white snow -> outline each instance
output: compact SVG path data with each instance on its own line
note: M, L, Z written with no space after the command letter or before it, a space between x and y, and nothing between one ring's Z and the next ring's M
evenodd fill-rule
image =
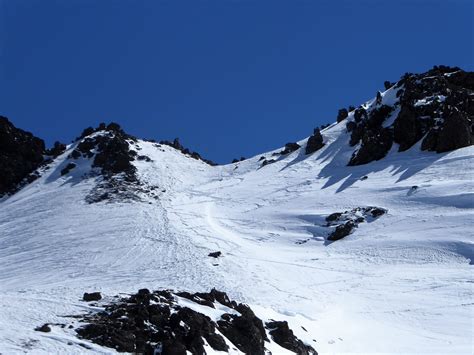
M262 319L286 320L297 336L322 353L410 353L469 354L473 352L473 266L474 248L472 227L474 217L473 146L442 154L420 151L419 144L400 154L394 148L385 159L362 166L346 167L352 152L344 121L322 131L326 146L308 157L301 149L260 169L260 155L238 163L215 168L181 154L173 148L140 141L141 154L150 156L154 162L136 161L141 180L160 189L159 199L133 203L87 204L83 199L94 185L94 179L80 178L91 167L86 160L67 177L59 174L72 147L57 159L42 177L0 204L0 353L111 353L115 351L74 338L74 330L53 326L52 333L39 333L33 329L45 323L71 323L75 320L66 316L89 311L89 306L80 300L84 292L100 291L109 298L122 292L135 292L140 288L167 288L190 291L208 291L213 287L227 292L232 299L249 304ZM362 223L348 238L329 244L324 241L328 230L322 226L327 215L360 206L378 206L389 210L387 214L370 223ZM209 316L218 317L227 309L206 307ZM208 258L207 253L219 250L224 254L220 259ZM272 342L274 354L284 351Z

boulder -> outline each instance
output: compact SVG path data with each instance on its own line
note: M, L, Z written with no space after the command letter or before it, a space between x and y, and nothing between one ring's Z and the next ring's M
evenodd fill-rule
M336 241L341 239L349 235L355 227L356 226L354 222L352 221L347 221L347 222L341 225L337 226L333 232L327 237L327 240L332 241Z
M65 168L62 169L60 173L61 173L61 176L68 174L70 171L76 167L76 164L74 163L68 163Z
M215 251L217 252L212 252L207 255L210 257L217 258L221 256L223 254L219 251Z
M102 296L100 292L94 292L90 293L84 293L83 298L84 301L88 302L93 301L97 301L102 299Z
M348 117L348 110L345 108L341 108L343 109L339 109L337 117L337 121L338 123L342 121Z
M46 323L39 327L35 328L35 331L44 332L51 332L51 330L50 326Z
M58 141L56 141L51 149L48 150L47 149L46 154L51 156L56 157L63 153L66 149L66 145Z
M283 155L289 154L299 149L300 147L300 145L296 143L286 143L285 146L284 150L281 151L280 154Z
M324 146L323 139L319 129L315 129L313 135L309 137L306 146L305 150L305 154L310 154L315 152Z

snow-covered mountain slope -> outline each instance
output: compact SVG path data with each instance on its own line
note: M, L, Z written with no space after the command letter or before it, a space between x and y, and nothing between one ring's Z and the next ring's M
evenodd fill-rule
M183 154L172 147L139 140L129 145L148 158L131 162L140 185L135 192L138 198L90 203L85 200L103 180L103 176L89 174L97 169L89 158L79 157L70 171L62 175L80 141L71 145L42 171L39 178L0 203L0 353L69 353L88 352L111 353L115 350L77 339L73 329L54 327L51 333L39 333L33 329L44 323L68 323L67 316L94 309L80 300L84 292L100 290L107 300L120 293L136 292L139 288L208 291L214 287L228 293L231 298L249 304L259 317L265 320L286 320L298 337L321 353L473 353L473 284L474 242L472 228L474 220L474 146L443 153L420 150L421 140L401 153L396 142L384 158L364 165L346 166L359 146L350 146L351 133L345 126L355 117L352 111L346 119L321 130L324 146L312 154L305 154L306 139L299 142L301 149L280 156L280 149L230 165L212 166ZM345 238L332 242L326 238L335 228L327 225L326 216L368 206L380 207L388 212L377 218L366 218ZM390 90L383 93L384 100L396 100ZM215 260L207 255L220 250L223 255ZM385 121L386 126L399 113L396 109ZM262 156L275 162L262 166ZM275 348L273 354L284 352L283 348Z

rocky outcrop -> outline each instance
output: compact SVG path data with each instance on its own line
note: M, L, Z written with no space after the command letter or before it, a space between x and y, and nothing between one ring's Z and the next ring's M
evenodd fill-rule
M348 110L344 108L343 108L338 111L337 120L338 123L342 121L348 117Z
M385 157L388 152L391 148L393 143L393 131L389 128L381 128L377 129L367 129L363 134L360 148L354 152L348 164L349 166L366 164L375 160L379 160Z
M328 241L337 241L351 234L355 228L357 228L360 223L371 222L383 215L387 213L387 210L383 208L372 206L366 207L358 207L351 210L350 211L338 212L333 213L326 217L326 226L332 229L327 238Z
M270 335L274 341L282 347L287 349L299 355L305 355L314 354L314 349L305 344L294 336L293 331L289 327L287 321L272 321L266 323L266 327L271 331L269 331Z
M20 187L22 183L28 183L36 179L37 175L32 173L45 161L44 154L46 154L44 141L36 137L30 133L17 128L5 117L0 116L0 196L14 192Z
M94 292L90 293L84 293L83 298L83 300L87 302L94 301L98 301L102 299L102 296L100 292Z
M428 136L425 139L422 144L422 149L435 151L439 153L445 152L468 146L474 144L473 118L470 118L464 113L458 111L453 113L447 117L444 124L439 129L431 129Z
M284 155L289 154L299 149L300 147L301 146L297 143L291 142L285 144L285 148L279 153L282 155Z
M138 154L136 150L139 149L136 138L125 133L117 123L113 123L107 124L102 123L95 129L90 127L85 129L78 139L76 147L68 157L69 162L61 173L66 175L77 164L79 159L91 159L94 170L88 175L94 176L95 173L98 178L96 185L86 197L87 203L94 203L104 201L112 202L115 201L122 201L139 200L138 194L145 191L137 176L137 170L132 161L138 160ZM147 161L152 161L147 156L140 156L140 160Z
M270 337L279 345L298 354L317 354L315 350L296 338L286 322L271 321L265 325L248 306L230 300L226 294L214 289L207 293L192 294L187 292L175 293L164 290L150 292L148 289L141 289L137 293L108 304L103 304L104 311L83 315L81 319L85 324L76 330L78 337L89 340L97 344L114 349L119 352L128 352L148 354L184 354L188 353L203 355L207 353L206 348L226 352L233 348L247 354L264 355L266 351L265 347ZM212 319L206 315L206 309L215 312L224 308L220 317ZM195 306L187 308L190 302ZM179 301L186 298L187 302Z
M310 154L315 152L320 149L324 146L323 139L319 128L315 128L317 129L314 129L313 135L309 137L306 145L305 152L306 154Z
M456 149L474 144L474 94L473 89L474 73L444 66L436 66L428 72L421 74L406 73L396 84L385 82L385 89L396 90L396 100L388 105L384 103L384 96L379 91L374 102L357 108L354 112L353 117L346 125L347 131L351 133L349 144L353 146L360 144L347 165L361 165L383 158L391 148L393 143L398 143L400 152L410 148L422 139L421 149L435 151L439 153ZM392 116L397 108L399 113L387 124L388 118Z
M409 74L404 76L397 85L400 89L399 94L401 109L399 114L394 123L395 133L395 142L400 144L400 151L410 148L424 136L421 146L422 150L430 150L440 153L456 149L474 144L473 126L474 122L474 94L473 90L474 72L465 72L458 68L452 68L444 66L435 67L425 74Z
M178 150L185 155L187 155L194 159L199 160L201 160L209 165L214 166L218 165L212 161L211 160L202 158L200 154L196 152L192 151L191 151L187 148L186 148L180 143L179 138L175 138L173 142L165 140L160 141L159 144L166 145L167 145L174 148ZM242 157L240 161L244 160L246 159Z

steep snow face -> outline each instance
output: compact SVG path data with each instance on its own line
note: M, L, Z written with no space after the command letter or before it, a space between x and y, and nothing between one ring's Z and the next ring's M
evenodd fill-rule
M70 174L60 175L75 145L53 161L40 178L0 204L0 353L29 351L33 353L114 352L74 338L74 331L53 327L52 333L38 333L32 329L44 323L66 323L65 317L92 309L79 300L83 292L97 290L109 296L142 288L167 288L197 292L215 287L228 293L232 298L249 304L261 319L287 320L296 335L321 353L346 352L403 352L472 353L473 281L472 267L474 251L472 228L474 192L472 180L474 148L469 147L442 154L420 151L420 142L405 152L399 152L396 143L383 160L360 166L346 166L355 148L348 144L350 137L344 121L322 130L325 146L312 155L304 155L306 139L298 143L303 147L290 154L279 155L274 163L261 167L261 155L235 164L213 167L184 155L172 147L139 141L140 154L150 157L151 161L133 161L137 175L143 186L155 186L156 199L143 194L140 201L88 204L84 199L96 185L98 177L83 178L92 169L90 160L81 157ZM345 238L332 243L326 239L331 230L324 221L328 215L368 206L376 206L389 211L378 219L363 221ZM218 259L207 257L214 250L223 252ZM262 155L269 159L281 149Z

